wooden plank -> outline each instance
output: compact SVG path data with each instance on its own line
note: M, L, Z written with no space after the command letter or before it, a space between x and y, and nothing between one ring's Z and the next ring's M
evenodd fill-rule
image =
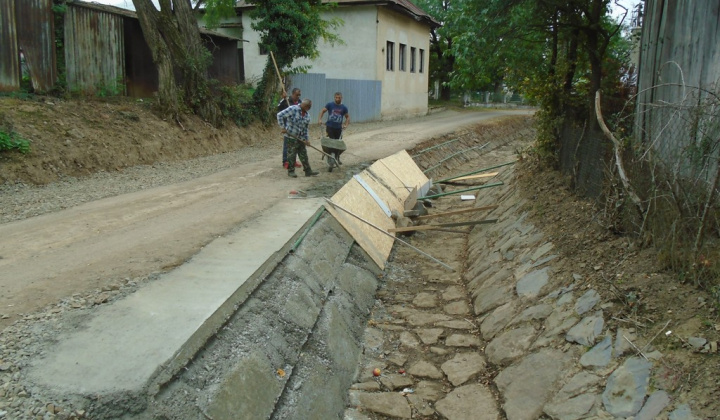
M498 205L491 205L489 206L477 207L465 209L446 212L426 215L417 217L416 220L425 220L434 218L454 215L467 213L479 211L490 210L494 209L498 207Z
M414 226L399 228L389 228L387 232L394 233L416 231L435 230L433 229L452 227L465 226L472 225L485 224L489 224L496 223L498 219L491 219L487 220L464 222L459 222L439 224Z
M493 177L497 175L499 172L492 172L494 173L481 174L465 176L457 178L452 179L451 181L454 182L463 180L467 180L481 178ZM451 182L449 181L443 181L443 183L447 182Z
M428 182L427 178L414 179L404 175L400 167L391 167L384 163L384 159L374 162L367 170L363 172L363 177L368 174L374 178L396 196L398 201L404 203L413 188L417 188L424 182ZM412 161L404 163L414 165Z
M391 168L392 172L398 176L408 187L420 186L428 182L428 179L405 150L402 150L381 160L383 162L379 164ZM378 164L376 161L373 165Z
M404 203L404 209L405 211L409 211L414 209L417 203L418 193L417 187L414 187L410 192Z

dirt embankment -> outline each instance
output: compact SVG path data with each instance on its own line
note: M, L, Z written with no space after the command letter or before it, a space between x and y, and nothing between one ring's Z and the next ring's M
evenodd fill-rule
M56 98L35 97L34 101L0 97L0 128L7 133L11 131L30 141L30 153L24 155L14 152L0 154L0 183L17 182L44 185L66 177L82 177L98 172L111 172L138 165L152 164L158 162L170 162L232 151L244 147L277 142L277 138L269 135L274 127L264 127L258 124L241 128L229 123L223 128L216 128L194 116L184 117L182 121L164 120L153 113L149 103L127 98L118 98L105 102L97 100L67 101Z

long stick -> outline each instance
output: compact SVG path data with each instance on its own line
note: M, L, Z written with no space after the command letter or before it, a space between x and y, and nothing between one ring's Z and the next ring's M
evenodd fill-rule
M478 211L491 210L500 206L496 205L489 205L491 206L476 207L465 209L446 212L426 215L416 217L417 220L425 220L434 218L439 217L454 215Z
M273 62L276 73L278 77L280 85L282 89L283 93L287 94L286 93L283 80L282 79L281 75L272 51L270 51L271 58Z
M456 178L450 181L444 181L441 183L454 183L458 181L469 180L474 179L491 177L495 176L500 172L491 172L491 173L466 176Z
M609 130L604 121L600 107L601 103L600 98L600 90L597 90L595 97L595 108L597 120L601 129L606 136L613 144L615 155L616 165L620 179L624 188L631 200L636 206L640 216L642 218L645 212L643 204L641 200L630 183L625 171L621 153L621 147L620 143Z
M469 226L481 224L489 224L496 223L498 219L489 219L491 220L486 220L463 222L445 223L441 224L427 225L411 226L407 227L395 228L388 229L388 232L397 232L395 233L404 232L432 230L439 228L455 227L464 226Z
M499 186L504 184L502 181L497 183L484 185L482 186L476 187L460 190L448 192L432 195L421 197L418 198L418 200L436 198L449 195L458 194L471 191Z
M284 134L288 137L295 139L296 141L300 141L304 143L307 146L334 160L335 160L334 156L333 156L310 144L309 145L309 141L307 142L296 137L288 134Z
M310 144L307 144L305 145L313 149L314 149L324 155L335 160L334 156L333 156Z
M470 233L466 230L458 230L442 228L435 228L431 229L428 229L434 231L438 231L454 233L465 234Z
M453 272L455 271L453 268L437 259L424 252L408 243L392 235L386 231L379 227L355 214L335 203L331 200L327 198L324 198L327 202L335 208L337 208L366 224L377 230L385 235L390 237L394 240L399 242L409 247L422 255L427 257Z
M497 165L481 169L466 173L452 177L447 178L436 181L434 182L437 183L441 183L445 181L455 180L456 179L465 176L483 172L505 166L510 165L511 165L517 162L514 161L506 163Z
M671 321L669 319L664 326L653 336L651 340L646 343L641 350L642 351L646 349L655 339L661 332L665 330Z

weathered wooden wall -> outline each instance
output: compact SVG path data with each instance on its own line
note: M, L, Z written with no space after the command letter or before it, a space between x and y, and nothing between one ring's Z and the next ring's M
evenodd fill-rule
M69 7L65 15L65 57L67 69L66 77L68 86L72 89L87 94L97 94L116 95L125 93L125 57L123 16L80 7Z
M47 91L53 87L56 79L56 61L54 45L54 30L53 15L51 9L53 0L1 0L0 5L0 90L9 91L19 90L23 72L28 77L34 90L39 91ZM21 69L20 55L21 51L24 56L24 65Z

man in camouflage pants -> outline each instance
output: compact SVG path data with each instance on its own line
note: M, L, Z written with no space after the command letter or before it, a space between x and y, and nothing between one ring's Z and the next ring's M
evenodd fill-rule
M302 164L306 177L319 175L319 173L311 169L308 158L306 145L310 145L308 129L310 122L309 111L312 105L310 99L304 99L300 104L291 106L281 111L277 115L277 121L282 130L288 145L287 158L287 162L295 162L297 156ZM288 176L296 178L295 169L295 165L288 165Z

